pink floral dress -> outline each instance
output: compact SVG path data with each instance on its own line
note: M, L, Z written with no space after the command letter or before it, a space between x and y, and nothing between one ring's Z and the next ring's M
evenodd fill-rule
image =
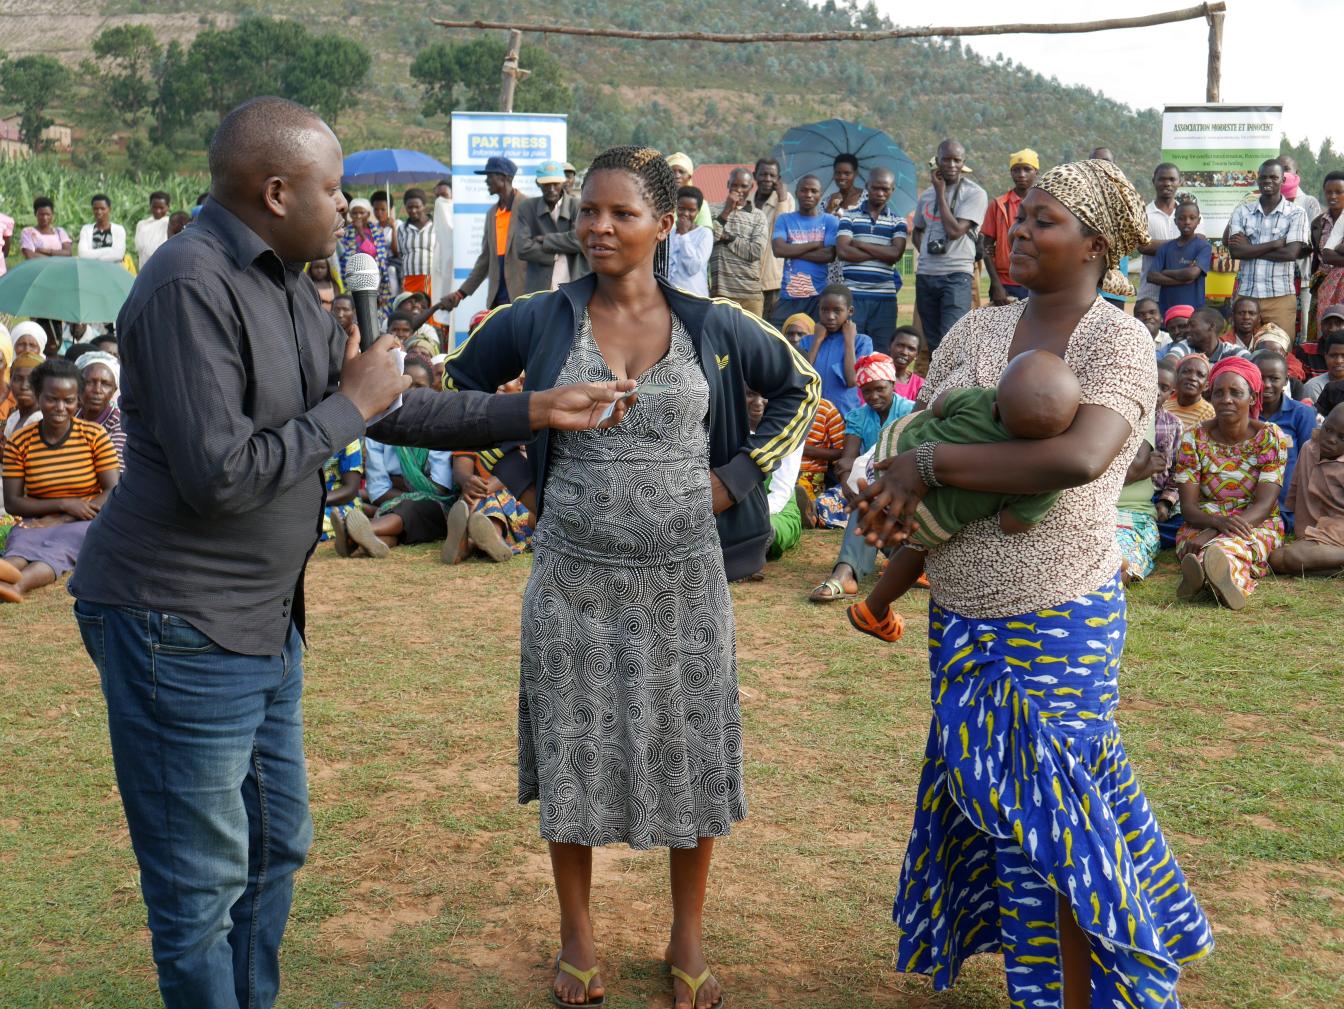
M1283 486L1289 444L1287 436L1275 424L1267 423L1247 440L1236 445L1224 445L1214 440L1202 422L1183 435L1175 466L1175 481L1179 484L1197 483L1200 492L1199 509L1209 515L1231 515L1240 513L1250 506L1258 484L1263 481ZM1205 531L1185 525L1177 533L1177 552L1180 557L1192 553L1200 560L1209 547L1218 546L1229 558L1234 583L1247 595L1255 589L1255 580L1267 574L1269 554L1284 541L1285 529L1276 498L1271 514L1246 537L1220 533L1201 548L1192 542Z

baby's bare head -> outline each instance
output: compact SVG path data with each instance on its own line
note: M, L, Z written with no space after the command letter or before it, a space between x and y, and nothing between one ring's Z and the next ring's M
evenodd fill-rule
M1032 439L1050 438L1061 434L1071 426L1080 403L1081 389L1076 376L1061 358L1047 351L1030 350L1016 356L1002 372L997 389L996 402L999 419L1014 437Z

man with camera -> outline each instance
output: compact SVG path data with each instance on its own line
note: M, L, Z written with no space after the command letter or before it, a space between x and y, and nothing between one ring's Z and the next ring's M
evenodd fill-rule
M972 277L976 254L976 239L988 207L988 198L982 187L964 176L965 149L959 142L947 138L940 145L932 165L932 185L921 194L915 211L913 239L919 254L916 265L916 303L926 342L931 352L936 349L945 333L970 309L972 302Z

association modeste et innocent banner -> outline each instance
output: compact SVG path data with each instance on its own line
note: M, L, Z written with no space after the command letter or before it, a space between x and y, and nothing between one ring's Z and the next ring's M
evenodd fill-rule
M1190 193L1198 199L1202 217L1201 232L1210 239L1220 239L1234 208L1244 201L1258 197L1257 178L1259 165L1267 159L1277 157L1280 147L1282 105L1263 105L1200 104L1165 107L1162 121L1162 160L1173 163L1182 171L1181 191Z

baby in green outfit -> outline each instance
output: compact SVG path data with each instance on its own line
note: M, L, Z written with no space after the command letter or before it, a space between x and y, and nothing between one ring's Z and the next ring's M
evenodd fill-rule
M958 444L984 444L1023 439L1045 439L1060 435L1071 426L1080 403L1081 390L1075 375L1062 359L1046 351L1033 350L1014 357L1001 374L997 389L955 389L944 392L925 410L911 414L882 432L873 454L874 462L910 450L930 441ZM970 491L948 486L931 489L916 510L915 524L905 545L892 557L882 577L864 602L849 607L848 616L854 628L886 641L897 641L903 630L903 619L889 607L915 584L922 574L927 550L945 543L967 524L996 515L1004 534L1024 533L1040 521L1059 498L1059 491L1027 496Z

